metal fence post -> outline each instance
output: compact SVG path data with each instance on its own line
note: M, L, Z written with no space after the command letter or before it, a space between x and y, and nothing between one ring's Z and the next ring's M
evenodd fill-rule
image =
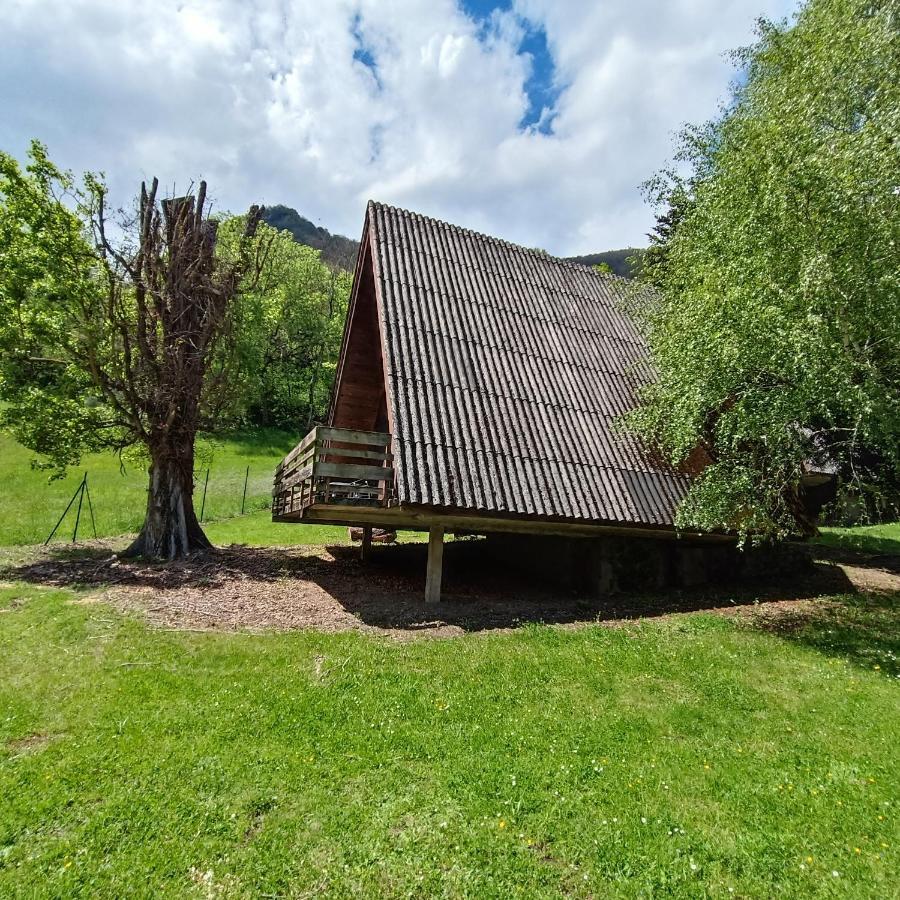
M44 546L48 544L62 523L69 510L82 489L82 485L79 485L64 511L48 536L44 543Z
M87 474L85 471L80 487L80 493L76 516L76 519L73 534L72 542L75 543L77 539L77 533L80 521L81 510L83 504L85 487L86 485Z
M90 493L87 481L87 472L85 472L84 481L84 490L87 497L88 504L92 526L93 535L96 540L97 537L95 521Z
M201 524L204 518L205 506L209 476L210 471L208 467L206 472L202 502L201 508L200 519Z

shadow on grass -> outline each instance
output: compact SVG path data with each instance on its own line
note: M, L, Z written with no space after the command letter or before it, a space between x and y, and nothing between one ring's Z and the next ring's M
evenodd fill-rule
M290 452L303 437L299 432L295 434L273 427L262 427L257 429L233 432L225 436L235 452L250 455L283 456Z
M866 669L876 669L889 676L900 677L900 593L848 593L814 604L804 604L793 609L780 607L771 611L761 611L752 618L753 625L788 641L810 647L828 656L844 658Z
M823 531L815 540L815 546L836 553L844 552L856 556L860 553L872 555L879 561L886 561L900 564L900 539L875 533L867 533L862 529L852 529L845 531ZM899 565L894 571L900 571Z
M761 602L778 601L784 604L807 598L851 592L853 588L841 568L823 563L797 573L797 577L680 591L588 597L563 592L550 576L543 582L515 567L499 563L480 540L463 540L446 544L443 602L433 609L423 603L426 548L422 543L375 547L369 564L360 564L356 548L335 545L320 552L234 546L168 564L119 559L107 548L55 548L36 562L6 568L2 576L53 587L153 589L158 602L172 612L171 620L187 621L201 593L204 619L193 619L199 628L296 627L298 609L304 626L329 628L363 626L394 631L441 633L441 629L472 631L512 627L531 622L562 624L581 622L623 620L705 610L732 609Z

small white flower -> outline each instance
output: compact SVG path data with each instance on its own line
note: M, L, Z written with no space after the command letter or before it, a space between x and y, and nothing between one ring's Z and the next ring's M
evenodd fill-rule
M833 870L831 874L832 874L832 877L837 878L838 878L840 874L837 870Z

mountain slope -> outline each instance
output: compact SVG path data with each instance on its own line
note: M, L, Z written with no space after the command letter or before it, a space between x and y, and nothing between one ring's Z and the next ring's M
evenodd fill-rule
M332 234L325 228L318 226L298 213L295 209L280 204L265 208L262 218L267 224L276 229L289 231L297 242L320 250L323 261L350 271L354 268L358 246L358 242L342 235Z
M320 250L324 261L352 272L355 265L358 242L343 235L334 234L299 214L295 209L280 204L265 208L263 220L272 227L289 231L297 242ZM578 256L568 257L571 261L587 265L608 264L614 274L628 278L634 277L634 268L627 260L633 256L639 258L644 251L635 247Z

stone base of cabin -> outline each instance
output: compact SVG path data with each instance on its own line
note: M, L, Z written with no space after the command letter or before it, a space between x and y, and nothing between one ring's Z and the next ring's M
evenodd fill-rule
M490 553L501 563L527 572L535 577L590 597L602 597L624 592L634 593L651 592L667 589L687 589L797 570L810 564L808 557L784 547L741 550L732 542L699 542L686 539L670 540L620 536L567 538L558 536L491 534L486 537Z

